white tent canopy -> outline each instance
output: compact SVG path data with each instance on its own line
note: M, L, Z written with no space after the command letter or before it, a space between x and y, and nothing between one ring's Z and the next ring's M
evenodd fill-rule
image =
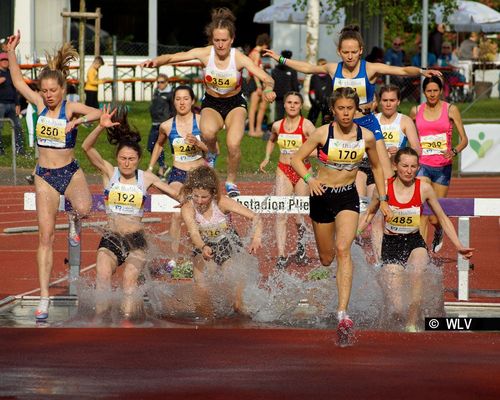
M460 0L457 3L457 9L447 17L447 22L455 32L500 32L500 12L497 11L479 2ZM434 4L430 10L430 14L435 16L434 21L437 23L444 23L444 7L440 4ZM416 22L416 16L412 16L408 19L412 22Z
M306 24L307 20L307 10L294 10L293 5L295 1L285 1L287 2L271 5L257 12L254 16L253 22L263 24L276 22L298 24ZM332 10L322 9L320 16L320 24L338 24L343 25L345 20L345 13L343 9L337 10L337 14Z

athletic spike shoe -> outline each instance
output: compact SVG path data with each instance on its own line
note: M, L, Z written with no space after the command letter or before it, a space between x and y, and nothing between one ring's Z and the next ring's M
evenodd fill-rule
M73 247L78 246L80 243L81 237L80 239L81 225L81 220L76 217L76 216L73 215L69 217L69 244Z
M36 320L44 320L48 318L48 310L50 302L50 301L49 297L41 297L37 308L35 312L35 316Z
M438 226L435 230L432 244L433 252L435 253L439 252L443 245L443 228Z
M226 182L225 184L225 188L228 196L231 198L236 197L240 195L240 192L236 184L230 182Z
M283 256L279 256L277 261L276 268L280 270L284 270L287 266L288 262L288 258Z
M353 346L355 341L354 323L346 313L341 320L340 318L337 328L337 345L342 348L344 347Z
M208 166L214 169L218 155L219 154L215 153L207 152L206 157L206 159Z

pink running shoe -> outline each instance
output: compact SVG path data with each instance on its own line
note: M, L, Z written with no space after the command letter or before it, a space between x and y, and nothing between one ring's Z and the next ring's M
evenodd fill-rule
M346 316L340 320L337 329L337 342L336 344L340 347L344 347L353 346L355 342L356 336L355 338L354 324L352 320L347 316Z

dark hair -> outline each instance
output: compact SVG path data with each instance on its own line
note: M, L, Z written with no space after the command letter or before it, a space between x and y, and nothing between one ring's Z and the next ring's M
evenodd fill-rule
M357 109L359 109L359 101L360 103L359 97L355 89L354 89L350 87L340 87L335 90L332 94L329 99L329 104L331 108L333 108L337 100L342 99L340 98L350 99L354 100L356 108Z
M339 50L341 46L343 41L346 40L352 39L358 41L360 47L364 47L364 42L362 37L360 33L360 29L359 26L355 25L348 25L341 30L338 43L338 48Z
M265 45L269 46L271 42L270 36L266 33L261 33L263 34L258 35L256 39L256 45L260 46Z
M443 82L441 78L433 75L433 76L428 77L424 78L422 85L424 92L428 84L432 83L436 83L441 91L443 88Z
M78 54L77 52L70 43L64 43L62 47L53 56L47 53L46 52L47 64L38 75L39 85L43 80L54 79L62 88L66 89L66 78L69 73L69 66L71 62L78 59Z
M196 100L196 98L193 90L191 86L187 85L178 85L173 91L173 96L172 96L175 100L175 97L176 93L180 90L184 90L188 91L190 96L192 100Z
M289 50L286 49L281 51L281 56L282 56L288 59L292 58L293 54L294 53L290 50Z
M194 189L202 189L206 190L219 201L220 199L220 185L218 177L215 170L205 165L196 168L188 172L187 178L181 191L182 194L186 197L190 196Z
M283 100L286 101L286 99L290 96L295 96L299 97L302 104L304 103L303 97L301 93L296 91L289 91L284 95Z
M235 35L235 23L236 19L233 13L226 6L221 8L217 8L212 10L211 15L211 21L205 28L205 33L210 43L212 43L213 35L213 31L216 29L227 29L231 38L234 39Z
M96 62L97 61L101 66L104 65L104 61L102 57L101 56L97 56L94 58L94 62Z
M129 125L128 118L128 111L127 106L123 105L117 106L117 110L112 119L113 122L117 122L120 124L107 129L107 134L108 142L113 145L117 145L116 153L117 155L122 148L127 147L134 149L137 152L139 159L142 155L142 149L139 144L141 137L140 133Z
M173 90L172 99L172 103L174 103L177 92L181 90L185 90L188 91L189 95L193 101L196 101L196 97L193 90L191 86L185 85L179 85ZM176 111L175 106L174 104L174 109L173 111L176 116L177 113L177 109ZM191 112L194 112L194 103L191 107Z
M381 100L383 93L388 92L396 92L398 101L399 100L401 100L401 94L399 86L393 84L389 84L381 87L379 93L379 97Z
M397 164L399 163L401 158L403 155L407 155L416 157L417 161L418 164L419 162L419 156L418 154L413 148L409 147L405 147L399 149L394 156L394 163Z

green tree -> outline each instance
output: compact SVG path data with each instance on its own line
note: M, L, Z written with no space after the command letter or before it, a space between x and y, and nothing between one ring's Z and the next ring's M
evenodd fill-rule
M360 8L365 12L367 17L383 15L385 25L394 34L398 34L404 32L405 28L408 24L408 18L411 14L416 16L416 22L421 21L422 13L422 0L321 0L321 7L337 10L344 7L347 13L347 17L346 24L360 22L353 20L354 10ZM444 16L449 15L452 10L456 8L457 0L445 0L437 1L429 0L429 10L434 3L442 3L445 9ZM295 7L301 9L305 9L309 0L296 0ZM433 22L434 18L431 16L428 21Z

